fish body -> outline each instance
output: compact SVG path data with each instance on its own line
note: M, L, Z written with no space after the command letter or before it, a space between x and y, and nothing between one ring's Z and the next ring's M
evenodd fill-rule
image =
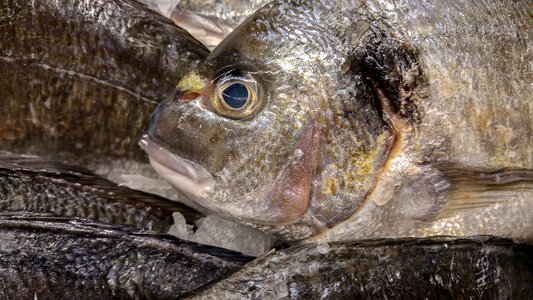
M167 235L146 233L136 227L107 224L80 218L55 217L27 212L15 213L2 212L0 216L0 279L2 283L0 290L1 297L8 299L164 299L175 298L193 289L230 274L252 259L251 258L228 250L182 241Z
M532 242L533 238L533 82L531 29L533 5L530 1L506 2L487 0L475 4L461 1L304 1L274 1L257 11L227 37L203 62L179 82L175 98L162 102L154 113L141 143L157 172L198 204L225 217L252 225L287 241L297 242L353 240L368 238L424 237L437 235L464 236L487 234Z
M210 49L216 47L229 33L257 10L269 2L269 0L254 0L250 1L236 0L211 1L205 0L182 0L174 9L170 17L177 25L185 29Z
M374 299L378 298L413 299L480 299L529 299L533 293L533 267L532 246L492 237L477 237L468 239L441 238L384 240L314 244L291 248L268 254L248 264L227 278L209 285L190 295L186 299L348 299Z
M145 156L135 145L150 114L165 95L173 90L181 77L208 54L208 50L185 31L177 27L170 21L135 1L79 0L43 1L16 0L0 2L0 122L0 150L34 155L84 166L94 171L119 159L135 162L147 163Z
M184 205L157 196L123 187L83 169L34 157L6 154L0 154L0 211L25 211L39 213L48 213L56 216L85 218L112 224L125 224L159 232L167 232L173 224L173 212L180 212L191 225L203 215Z

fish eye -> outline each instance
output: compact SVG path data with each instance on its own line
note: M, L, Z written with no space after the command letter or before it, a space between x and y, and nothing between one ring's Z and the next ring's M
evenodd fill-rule
M248 88L241 83L235 82L226 87L222 92L222 98L225 104L229 106L230 109L240 109L245 105L248 100L249 96Z
M234 119L243 119L252 115L256 112L260 105L259 100L259 88L257 82L250 76L236 76L229 75L221 77L216 83L211 98L211 102L217 113L223 116Z

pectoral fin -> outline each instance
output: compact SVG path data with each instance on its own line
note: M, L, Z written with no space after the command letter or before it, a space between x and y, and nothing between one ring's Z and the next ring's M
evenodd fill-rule
M467 169L465 166L459 166L441 165L438 168L447 178L451 184L448 194L448 198L446 202L434 217L437 219L449 217L457 214L458 212L470 209L476 209L493 206L502 203L507 203L511 201L518 201L522 199L529 199L533 200L533 170L520 169L478 170Z

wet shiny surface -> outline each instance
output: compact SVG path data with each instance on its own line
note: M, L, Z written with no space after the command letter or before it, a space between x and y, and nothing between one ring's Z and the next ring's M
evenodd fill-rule
M123 187L96 175L84 169L40 158L0 153L0 211L26 211L38 213L49 213L56 216L69 217L78 217L91 219L112 224L127 224L159 232L167 232L173 223L172 212L179 212L184 215L187 222L191 224L200 218L202 214L182 204L168 200L164 198Z
M518 244L509 240L486 237L479 237L459 239L448 237L438 238L361 241L342 243L328 243L295 247L268 254L248 264L229 277L214 284L209 285L187 299L322 299L372 299L381 298L410 299L437 298L470 299L474 298L493 299L503 298L528 299L533 293L533 267L532 246Z
M136 227L108 224L86 219L58 217L27 212L11 213L2 212L0 216L0 279L2 283L0 293L4 298L25 299L167 299L177 297L207 283L231 274L253 258L227 250L180 240L168 235L145 232Z
M0 116L0 149L52 158L96 169L95 164L105 165L119 159L148 163L137 142L150 115L160 101L170 93L184 73L208 55L207 49L185 32L175 26L172 22L134 1L95 1L91 0L33 1L18 0L0 2Z
M532 68L525 62L532 56L529 29L533 24L529 1L504 2L488 0L474 5L457 1L385 1L276 1L259 10L236 29L196 68L185 76L178 86L185 95L196 95L178 103L164 101L148 127L149 135L171 152L200 165L214 175L216 186L211 197L201 205L222 216L255 226L286 240L299 241L310 238L322 241L411 236L492 234L529 241L533 238L533 159ZM227 71L253 77L262 90L260 110L249 118L235 121L211 107L213 82Z

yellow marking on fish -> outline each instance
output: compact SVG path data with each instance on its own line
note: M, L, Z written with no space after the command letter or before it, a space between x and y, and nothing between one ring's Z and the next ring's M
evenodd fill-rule
M201 76L200 76L197 72L193 71L188 73L181 79L176 88L179 90L184 91L200 91L202 88L208 84L208 80Z
M364 176L368 175L372 172L374 168L374 164L378 150L379 149L380 149L384 142L386 138L387 134L383 133L377 137L376 142L376 147L375 147L367 153L361 152L357 153L360 158L360 167L357 171L357 175Z
M330 195L336 195L337 191L337 183L335 178L330 177L330 178L327 179L326 184L324 188L324 193Z
M392 122L393 127L396 133L394 144L393 144L386 161L382 169L379 173L378 178L373 191L369 195L367 198L373 201L378 206L382 206L388 203L388 202L392 197L397 184L394 178L390 177L388 173L392 166L394 159L400 155L405 136L404 135L411 132L412 128L406 126L406 125L401 119L394 118Z

